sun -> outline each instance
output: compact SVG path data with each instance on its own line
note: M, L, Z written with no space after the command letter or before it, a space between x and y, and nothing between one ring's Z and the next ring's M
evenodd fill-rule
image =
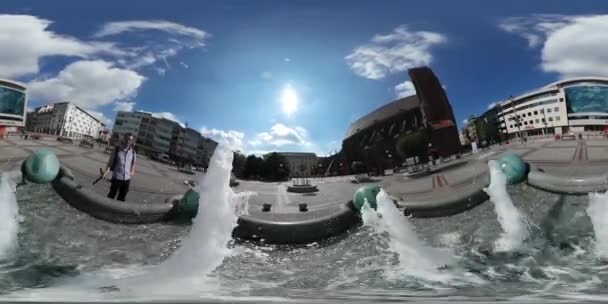
M298 107L298 99L296 91L290 86L288 84L287 86L283 88L280 99L281 104L283 113L284 113L288 116L290 116L297 111Z

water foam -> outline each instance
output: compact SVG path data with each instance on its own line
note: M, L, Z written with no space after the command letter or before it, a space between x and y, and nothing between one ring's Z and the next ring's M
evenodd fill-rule
M17 201L15 193L15 184L13 181L13 177L14 173L10 172L3 172L0 177L0 259L5 259L11 257L17 248L17 238L19 227L19 215Z
M586 211L591 221L593 227L595 238L595 250L597 256L603 259L608 259L608 192L604 193L589 193L589 205Z
M276 200L278 209L284 210L290 203L289 197L287 192L287 188L284 184L279 184L277 188Z
M449 281L453 278L450 274L443 272L438 269L454 262L451 257L451 253L446 250L442 250L425 245L417 236L413 226L410 222L395 205L392 199L382 190L377 196L377 211L373 210L366 202L362 209L362 216L364 224L373 228L376 233L381 236L384 235L388 237L388 243L390 250L398 254L400 270L405 274L425 279L429 281L438 281L442 282Z
M234 193L229 185L231 175L233 152L224 146L220 145L216 149L210 161L210 165L206 175L200 176L198 181L200 197L199 202L199 211L193 222L188 236L183 240L180 248L164 262L157 266L147 266L125 271L105 270L79 277L79 281L63 287L70 288L76 286L94 288L105 286L119 289L118 297L139 297L160 299L168 296L177 297L187 294L191 296L199 294L213 293L221 289L220 283L211 277L213 271L223 263L224 259L236 253L230 246L233 230L237 224L238 216L247 213L249 198L256 193L248 192Z
M529 232L525 218L519 210L514 205L507 191L507 179L503 172L501 171L497 162L491 159L488 163L490 174L490 185L483 190L490 196L490 200L494 203L497 218L503 230L501 237L495 242L495 251L508 251L517 250L529 236Z
M198 215L194 219L189 235L183 240L181 248L166 261L161 266L166 272L180 274L178 275L191 274L206 275L218 267L227 256L231 255L231 251L228 247L228 243L232 240L232 231L236 227L238 218L237 210L248 210L244 206L250 197L249 193L235 194L229 186L231 174L233 154L227 147L219 145L211 158L209 168L205 176L199 178L200 191L199 210Z

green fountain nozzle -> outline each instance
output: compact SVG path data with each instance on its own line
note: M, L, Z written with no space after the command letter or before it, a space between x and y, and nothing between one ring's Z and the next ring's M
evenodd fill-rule
M508 184L516 184L522 182L527 179L528 170L528 166L526 162L522 158L516 154L511 152L506 152L499 160L499 166L501 170L506 176Z
M376 198L381 189L379 186L370 185L368 186L364 186L360 188L354 193L353 198L353 204L355 208L360 212L366 200L371 208L377 209L377 203Z
M36 183L42 184L51 182L56 178L59 172L60 163L55 154L47 149L37 149L24 161L21 168L24 179Z
M197 216L198 211L200 194L192 189L188 189L181 199L177 203L175 210L176 218L182 220L189 220Z

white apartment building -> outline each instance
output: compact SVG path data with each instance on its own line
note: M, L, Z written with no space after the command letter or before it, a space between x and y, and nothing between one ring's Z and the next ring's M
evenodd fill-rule
M549 134L578 133L588 131L602 131L608 124L608 78L582 77L559 81L540 88L509 99L501 103L498 119L502 134L506 133L510 137Z
M74 139L97 139L106 129L104 124L96 118L81 108L69 102L61 102L47 105L36 108L33 112L29 113L26 125L26 129L30 131L35 132L58 136L68 137Z

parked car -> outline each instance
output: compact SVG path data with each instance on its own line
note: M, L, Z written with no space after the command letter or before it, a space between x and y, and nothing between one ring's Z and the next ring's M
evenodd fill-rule
M66 143L73 144L73 140L69 138L65 137L60 137L62 136L58 137L57 136L57 141L63 142Z
M178 168L178 171L184 173L192 175L196 174L195 173L192 166L186 166Z
M79 146L87 148L94 148L94 143L90 141L86 140L81 140L80 144L79 145Z
M169 163L172 161L168 158L170 157L166 154L161 154L158 158L159 161L163 163Z

